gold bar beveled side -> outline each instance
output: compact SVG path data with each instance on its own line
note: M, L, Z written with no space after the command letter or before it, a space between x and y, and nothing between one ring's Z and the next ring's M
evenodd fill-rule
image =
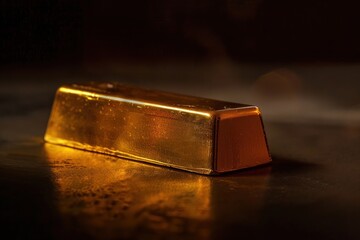
M218 113L216 131L216 158L215 171L219 173L226 172L260 165L270 161L270 157L265 134L259 109L256 107L251 108L237 109Z
M263 155L257 156L254 162L250 159L255 154L223 154L228 150L234 152L233 147L239 147L235 144L229 144L227 138L229 127L241 132L241 128L231 127L232 124L223 124L223 119L234 111L253 112L256 107L240 104L193 97L157 91L145 90L114 83L92 83L88 84L63 86L57 91L45 137L47 142L113 155L129 159L162 165L204 174L211 174L224 172L257 165L270 161L269 156L266 160ZM254 123L255 128L263 132L263 128L258 123ZM241 149L246 151L247 143L243 140ZM265 135L261 136L257 133L257 139L263 139L266 145ZM238 141L236 137L230 137L230 141ZM238 161L247 163L245 164L233 164ZM264 148L263 144L259 144L260 148ZM257 110L256 115L261 116ZM251 138L251 133L246 136Z

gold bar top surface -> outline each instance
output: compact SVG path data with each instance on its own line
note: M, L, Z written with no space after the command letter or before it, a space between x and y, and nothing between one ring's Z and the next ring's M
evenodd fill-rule
M255 106L195 97L159 91L147 90L115 83L90 83L66 85L59 88L56 95L45 136L47 142L63 145L96 152L109 154L129 159L181 169L204 174L216 174L255 166L267 163L271 161L259 109Z

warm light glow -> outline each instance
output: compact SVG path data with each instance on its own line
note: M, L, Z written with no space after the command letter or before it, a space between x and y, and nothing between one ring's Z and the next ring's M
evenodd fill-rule
M213 216L211 197L211 179L204 176L193 174L185 174L180 171L172 171L168 169L119 159L113 157L59 146L51 144L44 144L47 161L52 168L52 172L57 189L58 209L64 218L64 222L72 222L66 218L80 217L90 220L80 222L90 230L100 226L107 231L95 231L89 234L98 235L116 233L121 230L131 234L139 225L148 228L142 231L153 231L170 234L178 232L180 226L186 226L187 218L194 222L211 220ZM205 238L210 235L210 229L206 226L200 226L201 229L194 228L185 230L197 234L205 234Z
M259 110L254 106L219 101L146 90L113 84L90 84L86 85L73 85L60 88L57 92L45 137L48 142L101 153L109 154L133 160L186 170L203 174L212 174L250 167L266 163L270 161Z
M189 171L194 171L194 169L184 167L184 166L172 164L167 164L160 161L157 161L153 159L141 157L141 156L130 154L126 152L123 152L115 150L97 146L93 146L73 141L66 140L57 138L53 138L49 136L46 136L46 141L53 143L60 144L58 145L70 146L74 148L80 149L84 149L90 151L98 152L99 153L103 153L116 156L121 156L121 157L129 160L133 160L151 163L153 164L165 166L172 167ZM211 170L204 168L198 168L197 167L196 172L204 174L209 174Z
M240 222L250 223L254 226L263 219L262 207L266 199L271 167L258 169L235 174L230 174L225 177L209 177L196 174L187 174L181 171L172 170L148 164L143 164L132 161L128 161L106 155L59 146L52 144L44 144L45 158L50 168L54 186L55 186L56 210L61 218L63 224L75 224L76 228L88 229L87 238L108 239L128 238L127 236L138 236L139 227L144 235L149 233L170 238L180 233L195 239L209 239L217 232L215 224L223 220L227 222L229 214Z
M180 108L169 106L151 103L122 98L121 97L105 95L101 94L88 92L83 90L69 89L70 88L61 87L60 90L61 92L75 94L82 96L86 96L92 98L101 98L109 100L124 102L132 104L142 105L147 106L165 109L176 111L189 113L194 114L203 115L201 116L211 117L210 113L196 111Z

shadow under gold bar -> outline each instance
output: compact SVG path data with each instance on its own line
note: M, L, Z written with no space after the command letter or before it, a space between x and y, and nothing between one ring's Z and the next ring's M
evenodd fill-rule
M259 109L255 106L241 104L194 97L159 91L147 90L115 83L91 83L61 86L57 91L44 140L48 142L100 153L110 154L124 158L171 167L204 174L216 174L255 166L267 163L271 161Z

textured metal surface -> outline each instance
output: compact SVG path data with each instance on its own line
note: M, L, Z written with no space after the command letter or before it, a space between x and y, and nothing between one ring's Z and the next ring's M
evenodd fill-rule
M265 135L258 107L253 106L194 97L152 90L146 90L115 83L92 83L90 84L75 84L61 87L57 91L45 136L47 142L118 156L129 159L186 170L203 174L212 174L219 173L257 166L271 161L268 151Z
M359 154L360 130L355 111L352 115L334 114L322 106L315 111L304 111L296 115L299 108L286 118L274 109L264 116L275 116L264 120L270 147L274 161L270 166L213 177L208 177L130 161L119 161L113 157L45 144L42 139L50 112L54 91L58 85L44 85L35 81L21 87L17 84L2 84L0 107L0 220L1 234L16 239L215 239L230 237L253 239L285 238L290 239L359 239L360 199ZM355 97L346 96L354 103ZM232 95L230 90L221 94ZM317 119L315 113L321 113ZM338 78L343 79L342 73Z

